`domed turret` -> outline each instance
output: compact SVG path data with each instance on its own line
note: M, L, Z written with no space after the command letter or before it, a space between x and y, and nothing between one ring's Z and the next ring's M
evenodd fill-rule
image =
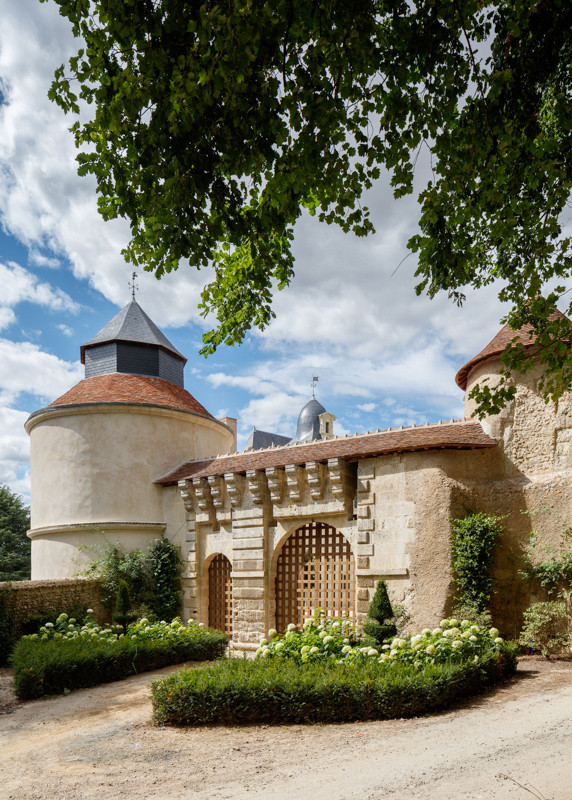
M301 410L298 419L296 433L290 443L293 444L313 441L331 437L333 433L332 427L335 416L328 413L321 403L312 397Z

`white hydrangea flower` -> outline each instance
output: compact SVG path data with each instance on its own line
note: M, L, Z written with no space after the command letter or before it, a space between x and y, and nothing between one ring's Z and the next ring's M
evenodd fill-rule
M493 627L489 631L490 636L494 639L497 637L499 637L499 631L498 629Z
M309 653L311 654L315 654L320 652L319 648L316 646L314 646L310 648Z
M301 654L305 654L309 652L310 650L310 646L308 645L303 645L301 649Z
M463 642L460 640L454 640L452 644L452 648L457 649L462 648L463 646Z
M372 648L367 651L367 655L371 657L372 656L378 656L379 654L379 653L376 649Z
M444 632L440 629L442 628L436 628L432 631L432 635L435 636L441 636L443 633Z
M330 635L326 635L323 639L323 643L326 644L332 641L334 641L334 637Z
M260 641L260 646L263 646L268 644L268 643L267 639L263 638Z
M447 619L443 619L440 623L440 628L447 628L449 624L449 620Z
M430 655L434 654L435 650L435 647L432 643L425 648L425 652Z
M421 633L422 633L423 636L427 636L431 634L432 633L431 629L427 628L424 628Z
M345 645L342 649L342 653L345 654L346 654L352 651L352 647L348 645Z
M272 629L269 630L267 635L270 640L276 636L277 636L277 630L272 628Z
M478 638L474 635L472 635L469 637L469 641L476 642L478 642Z
M495 643L498 644L502 644L504 641L502 637L496 637L494 640Z
M284 648L284 643L282 642L278 642L275 646L275 650L278 651Z
M453 628L457 628L459 624L458 620L454 618L450 618L452 619L449 619L449 627Z
M286 630L289 631L291 631L296 630L297 626L293 623L291 623L287 626Z

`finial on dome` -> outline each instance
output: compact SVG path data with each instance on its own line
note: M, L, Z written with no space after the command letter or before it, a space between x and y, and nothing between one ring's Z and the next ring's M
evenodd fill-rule
M319 380L319 376L313 376L312 381L310 385L312 389L312 398L315 398L315 389Z

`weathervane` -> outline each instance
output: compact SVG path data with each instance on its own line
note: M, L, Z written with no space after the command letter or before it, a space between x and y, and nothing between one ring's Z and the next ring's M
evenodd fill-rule
M310 383L312 390L312 397L315 398L315 389L319 380L319 376L313 376L313 378L311 384Z
M130 290L131 288L133 302L135 299L135 293L138 289L137 284L136 286L137 274L135 271L132 274L132 280L128 283Z

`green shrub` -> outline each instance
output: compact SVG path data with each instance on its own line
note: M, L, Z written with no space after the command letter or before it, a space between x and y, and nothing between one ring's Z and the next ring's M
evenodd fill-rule
M182 559L176 546L167 539L159 539L152 542L148 554L138 551L124 552L116 545L96 549L97 557L84 574L101 577L100 587L102 604L111 611L115 608L121 581L126 581L132 606L137 611L137 616L141 616L150 610L150 614L159 619L168 620L179 614L181 610L181 581Z
M534 603L525 611L523 619L524 623L519 640L520 644L525 647L530 646L542 653L546 657L562 653L566 648L570 648L572 644L572 638L570 630L570 609L565 601L550 601Z
M182 560L178 549L169 539L157 539L151 546L149 552L149 559L151 567L152 583L152 597L150 601L151 608L158 619L171 619L181 613L181 584Z
M363 626L363 630L366 635L372 638L380 645L397 634L397 628L395 624L390 621L394 616L385 581L380 579L377 584L376 590L368 611L368 616Z
M9 654L14 643L13 638L13 633L9 608L9 589L4 589L0 591L0 667L6 666L8 660Z
M229 641L224 634L190 623L185 627L179 618L169 624L163 623L149 624L146 619L129 626L127 635L122 634L119 627L100 627L93 620L81 627L63 613L56 623L48 623L36 634L23 637L15 647L10 660L13 667L16 694L24 700L44 695L61 693L66 689L81 688L124 678L133 674L187 661L211 660L222 656Z
M113 615L114 620L122 626L124 633L127 633L127 625L131 622L135 621L137 615L130 610L132 606L128 586L125 580L120 580L119 582L114 614Z
M152 685L153 714L155 722L168 725L241 724L290 724L347 722L361 720L398 718L423 714L445 708L461 698L477 693L501 678L513 674L516 663L516 647L505 644L500 651L491 649L479 663L465 662L457 664L429 665L419 670L410 665L382 665L376 660L350 666L333 662L317 662L305 664L295 660L228 660L197 670L180 671L166 678L154 681Z
M494 560L497 541L502 532L502 518L482 513L470 513L463 518L451 520L452 532L451 550L453 571L459 594L456 598L458 603L470 605L477 613L489 608L493 587L491 571Z

